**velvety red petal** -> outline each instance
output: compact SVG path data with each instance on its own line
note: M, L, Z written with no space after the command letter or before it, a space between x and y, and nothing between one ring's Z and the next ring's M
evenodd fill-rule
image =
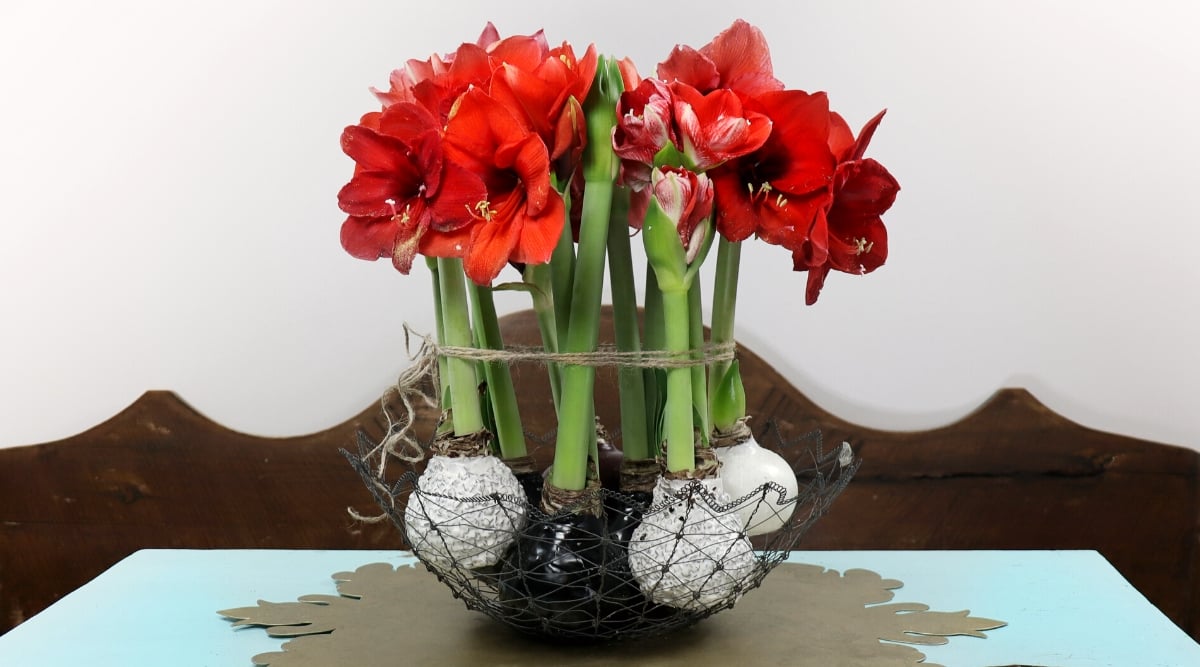
M467 225L449 230L439 230L431 226L420 238L419 249L420 254L430 257L450 258L463 256L468 246L473 226Z
M832 268L845 273L858 274L870 273L884 264L888 256L887 233L881 218L858 220L852 229L843 229L831 230L829 264Z
M754 211L759 223L756 233L762 240L770 244L782 246L792 251L810 244L810 237L817 221L823 219L824 210L828 205L828 196L824 193L813 193L808 195L791 197L787 202L782 204L777 199L763 198L756 201Z
M470 240L463 259L465 274L478 285L486 285L491 283L508 262L519 240L524 216L519 214L505 217L498 216L486 222L473 226Z
M706 170L733 158L753 152L762 146L771 134L772 124L768 116L743 109L740 99L730 90L718 90L703 96L689 86L676 83L669 88L675 97L674 112L684 150L697 170Z
M771 136L764 150L762 175L776 191L792 194L801 194L828 187L833 176L835 165L834 157L827 144L830 128L827 96L823 93L810 94L799 91L783 91L761 95L757 100L760 110L773 120Z
M850 156L850 160L857 160L862 159L873 135L879 124L886 113L886 109L884 109L866 123L860 132Z
M339 207L345 212L354 216L390 216L403 209L407 202L416 196L420 185L419 174L411 172L359 172L338 193Z
M407 223L397 225L395 238L391 251L391 257L393 265L400 273L407 275L411 269L412 263L418 251L421 238L428 228L428 216L424 210L414 211L414 219Z
M830 151L836 158L839 163L849 160L854 148L855 140L852 130L841 115L831 111L829 115L829 127L828 144Z
M526 71L533 71L548 55L549 51L543 34L539 33L540 39L536 36L514 36L503 39L487 48L488 54L496 64L506 63Z
M501 39L498 30L490 20L485 26L476 42L476 45L485 49Z
M383 135L376 131L359 125L346 127L342 134L341 144L343 151L365 170L374 171L390 171L403 169L408 160L406 156L408 148L403 142L393 137Z
M640 86L642 79L636 68L635 64L631 58L626 57L618 61L617 65L622 78L623 86L623 91L631 91Z
M565 94L561 82L557 86L529 72L523 71L513 65L505 64L495 71L490 92L493 99L513 112L521 113L532 128L544 139L552 139L554 126L557 122L556 115L565 99L560 101L560 96Z
M677 81L693 87L703 92L709 92L719 87L721 82L720 75L716 65L707 57L700 52L688 46L678 45L672 49L667 59L657 66L657 72L658 78L665 82L670 83Z
M380 114L377 121L380 133L393 137L410 144L412 139L429 132L437 132L440 128L440 122L424 107L414 103L400 103L391 105Z
M538 215L530 215L518 210L517 215L526 216L520 224L520 233L519 240L509 257L509 261L530 264L541 264L549 261L563 231L565 226L565 209L562 199L555 193Z
M758 222L758 217L746 187L736 169L722 169L711 171L715 196L717 232L731 242L738 242L750 237L755 232Z
M739 18L727 29L719 34L699 52L712 61L720 74L720 85L746 96L754 96L764 92L783 89L783 84L774 77L767 40L760 30Z
M527 211L531 215L538 215L552 198L551 192L549 156L545 146L536 135L530 134L520 141L500 147L496 153L497 166L512 169L520 180L525 191Z
M868 158L863 160L839 165L838 174L839 186L835 193L834 205L830 212L831 218L868 218L877 217L887 211L894 202L900 187L895 178L878 161Z
M350 216L344 222L340 231L340 238L343 248L354 257L367 260L375 260L381 257L390 256L396 233L396 226L389 217L364 217Z
M486 199L488 194L485 185L479 176L456 164L446 163L443 170L442 187L430 203L431 224L441 230L447 230L469 224L475 220L478 204Z
M829 272L829 267L822 267L808 270L806 289L806 305L810 306L815 304ZM795 270L805 270L799 268Z

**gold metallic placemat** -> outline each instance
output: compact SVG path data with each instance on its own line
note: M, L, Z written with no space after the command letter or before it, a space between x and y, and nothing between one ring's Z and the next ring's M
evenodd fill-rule
M936 612L918 603L890 603L902 582L860 569L839 572L812 565L780 563L762 587L749 593L736 607L669 636L626 642L581 646L552 645L518 634L481 614L469 612L424 568L377 563L333 575L340 595L305 595L296 602L278 603L259 601L257 606L222 610L220 614L236 621L235 626L264 626L271 636L290 638L278 651L253 656L254 665L277 667L328 667L339 664L360 667L394 667L398 665L486 665L498 667L534 665L591 666L626 664L650 667L724 665L736 667L777 665L823 667L932 666L914 645L940 645L956 634L984 638L983 632L1004 626L1002 621L970 616L968 611Z

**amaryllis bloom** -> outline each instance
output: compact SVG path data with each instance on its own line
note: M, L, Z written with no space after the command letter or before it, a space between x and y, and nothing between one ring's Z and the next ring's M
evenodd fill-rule
M794 270L808 272L805 303L812 305L816 301L830 269L853 274L866 274L880 267L887 259L887 233L881 217L893 204L900 187L892 175L877 161L863 157L870 140L885 112L881 112L865 124L856 141L846 122L835 114L831 114L830 147L839 160L831 186L829 203L813 226L819 228L824 227L824 248L810 241L793 251Z
M725 239L736 242L755 235L767 242L796 250L809 237L818 214L828 206L829 190L836 168L836 158L829 145L830 115L826 94L790 90L765 93L754 99L755 107L773 120L770 136L759 150L724 165L712 173L717 196L717 230Z
M368 113L358 125L347 127L342 134L342 150L356 162L353 178L338 192L339 205L349 216L341 228L341 244L352 256L370 260L390 256L396 269L407 275L418 250L430 255L430 242L438 230L451 232L473 221L471 213L488 195L484 183L478 176L445 159L438 123L428 111L416 104L399 103L381 112Z
M566 179L578 162L587 139L581 104L592 84L599 57L593 44L578 58L572 46L565 42L559 47L550 49L543 32L501 38L490 22L476 42L463 44L452 54L432 57L425 61L410 60L405 67L392 72L389 91L374 91L384 106L401 102L419 103L444 121L448 119L455 102L468 88L479 87L509 107L512 112L522 114L544 142L561 178Z
M630 222L638 228L645 213L652 166L660 165L678 166L697 172L703 172L758 149L770 136L772 122L765 114L744 108L742 101L730 90L717 90L704 95L690 86L679 83L666 84L656 79L644 79L636 89L622 94L618 107L618 124L613 133L614 152L622 159L621 182L632 190Z
M477 284L489 284L507 263L536 264L548 262L564 226L564 205L560 195L551 187L549 155L545 145L524 116L475 87L461 96L447 124L445 135L445 152L447 160L482 178L488 195L470 210L469 238L464 246L455 249L457 255L463 257L466 274Z
M708 246L712 237L711 215L713 202L713 191L711 182L706 175L672 167L654 169L651 180L649 208L643 229L643 242L648 260L653 268L663 289L686 288L688 269Z
M686 261L690 264L694 260L700 249L707 231L706 226L712 210L714 194L711 182L705 174L697 174L688 170L666 167L653 171L651 188L653 201L674 224L684 248Z
M719 89L703 95L693 87L680 83L671 83L669 87L673 95L673 114L678 130L679 147L689 168L701 172L717 166L731 159L754 151L764 144L771 132L772 122L767 116L744 108L740 99L729 89Z
M558 161L563 158L559 176L564 179L569 176L579 160L587 141L585 121L581 104L591 87L598 63L598 55L594 45L589 46L581 59L577 58L572 47L564 42L561 46L547 51L534 62L503 61L493 73L490 90L492 97L525 115L531 126L546 144L551 160Z
M783 90L783 84L775 79L767 42L761 30L738 18L728 29L719 34L708 44L698 50L681 45L675 47L666 61L658 64L657 77L668 83L678 81L705 93L720 89L729 89L744 97L752 97L765 92Z

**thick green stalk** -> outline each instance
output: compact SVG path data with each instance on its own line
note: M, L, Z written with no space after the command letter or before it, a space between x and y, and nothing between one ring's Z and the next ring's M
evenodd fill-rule
M562 351L570 353L593 352L597 347L600 304L602 298L606 246L613 190L619 164L608 138L616 124L616 103L621 93L621 78L616 62L603 56L598 63L595 79L584 105L588 142L583 154L582 169L585 185L583 199L578 251L570 299L570 316L565 339L559 338ZM586 483L588 450L595 439L594 408L594 367L565 364L562 369L562 390L559 422L551 484L566 490L584 490Z
M556 336L560 343L565 341L572 308L573 289L576 268L575 245L569 218L570 204L569 191L563 195L566 200L566 210L563 231L553 252L550 264L552 292L557 329Z
M715 346L734 342L735 315L740 263L741 242L731 242L722 237L718 241L718 252L714 284L711 329L711 341ZM731 365L731 361L714 362L709 377L710 413L723 412L728 414L730 410L722 410L715 407L710 401L723 400L716 388L725 380L726 373L739 371ZM726 428L733 424L716 424L717 427ZM739 418L746 416L740 413Z
M693 469L695 463L692 382L692 369L687 367L667 369L667 391L663 430L667 453L667 467L670 472L675 472ZM663 316L666 338L666 350L686 355L690 347L688 290L662 291Z
M566 353L583 353L595 351L598 342L599 314L602 295L606 239L608 232L612 185L611 181L588 182L585 191L578 260L573 288L571 313L567 336L561 347ZM595 428L593 415L594 381L595 369L591 366L564 364L562 368L562 390L554 462L551 482L554 486L569 490L583 490L586 482L586 462L590 443L594 438Z
M709 402L704 365L698 364L691 367L692 379L692 400L695 413L699 421L698 426L702 443L707 447L711 426L709 408ZM689 315L689 345L695 355L701 355L705 343L703 328L701 281L694 278L688 291Z
M501 361L484 362L484 371L487 384L487 394L490 400L496 429L496 435L503 458L508 459L525 456L527 453L522 423L509 366ZM475 334L479 348L498 350L504 349L491 287L478 285L467 280L471 299L472 309L475 315Z
M648 266L646 274L643 313L644 331L643 350L661 351L665 349L665 333L663 321L662 295L653 268ZM645 412L650 439L651 455L657 456L661 439L659 429L660 409L666 388L659 383L661 371L654 368L644 368L642 373L646 400Z
M614 315L614 339L618 350L624 352L638 352L641 348L638 326L637 298L634 280L628 221L629 191L624 188L616 188L614 196L608 234L609 273ZM621 423L622 449L626 459L644 459L650 456L647 425L645 388L642 369L631 366L621 366L617 368Z
M440 258L438 262L440 295L445 344L450 346L471 347L473 343L466 291L466 280L461 260L456 258ZM478 384L474 363L465 359L450 357L446 361L451 401L452 422L455 435L468 435L482 430L484 426L477 388Z
M440 284L437 258L427 257L426 262L431 274L434 300L433 301L435 317L435 330L436 340L439 345L445 344L445 332L443 320L443 311L441 303ZM449 388L449 376L445 357L439 355L437 359L438 367L439 386L437 387L439 404L445 409ZM442 429L448 429L451 425L444 422L438 426Z
M552 279L552 267L548 264L530 264L526 266L523 279L533 287L532 296L532 303L536 316L545 352L555 353L559 352L557 317ZM554 405L557 414L561 401L561 382L559 365L553 362L547 362L546 366Z

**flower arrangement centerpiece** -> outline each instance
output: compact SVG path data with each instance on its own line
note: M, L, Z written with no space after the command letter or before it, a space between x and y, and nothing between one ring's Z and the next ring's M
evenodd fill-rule
M664 632L727 608L762 579L849 479L855 463L845 450L811 452L792 461L754 442L733 337L741 245L753 238L790 252L794 270L807 274L805 301L812 305L831 271L865 275L883 264L888 251L882 218L900 187L884 167L863 154L883 114L873 117L856 136L823 94L788 89L775 78L765 38L757 28L739 20L700 49L677 45L649 77L629 61L599 56L595 47L550 46L542 33L501 38L492 25L450 54L410 61L392 73L388 90L374 91L382 106L343 131L342 148L356 163L351 181L340 191L343 248L359 259L389 258L400 273L409 274L420 254L433 277L438 331L424 360L401 386L426 379L443 416L426 456L409 457L414 467L395 483L384 480L383 466L409 434L399 427L382 443L364 442L354 462L417 556L469 604L524 631L561 637L622 638ZM544 473L531 464L509 366L531 356L546 367L557 421L552 464ZM622 459L615 489L600 484L598 447L609 439L594 407L595 368L617 365ZM502 341L492 296L496 288L528 291L541 333L541 349L512 351ZM599 320L606 269L611 285L615 346L599 347ZM714 264L710 330L705 336L700 270ZM640 245L648 267L639 305L631 245Z

